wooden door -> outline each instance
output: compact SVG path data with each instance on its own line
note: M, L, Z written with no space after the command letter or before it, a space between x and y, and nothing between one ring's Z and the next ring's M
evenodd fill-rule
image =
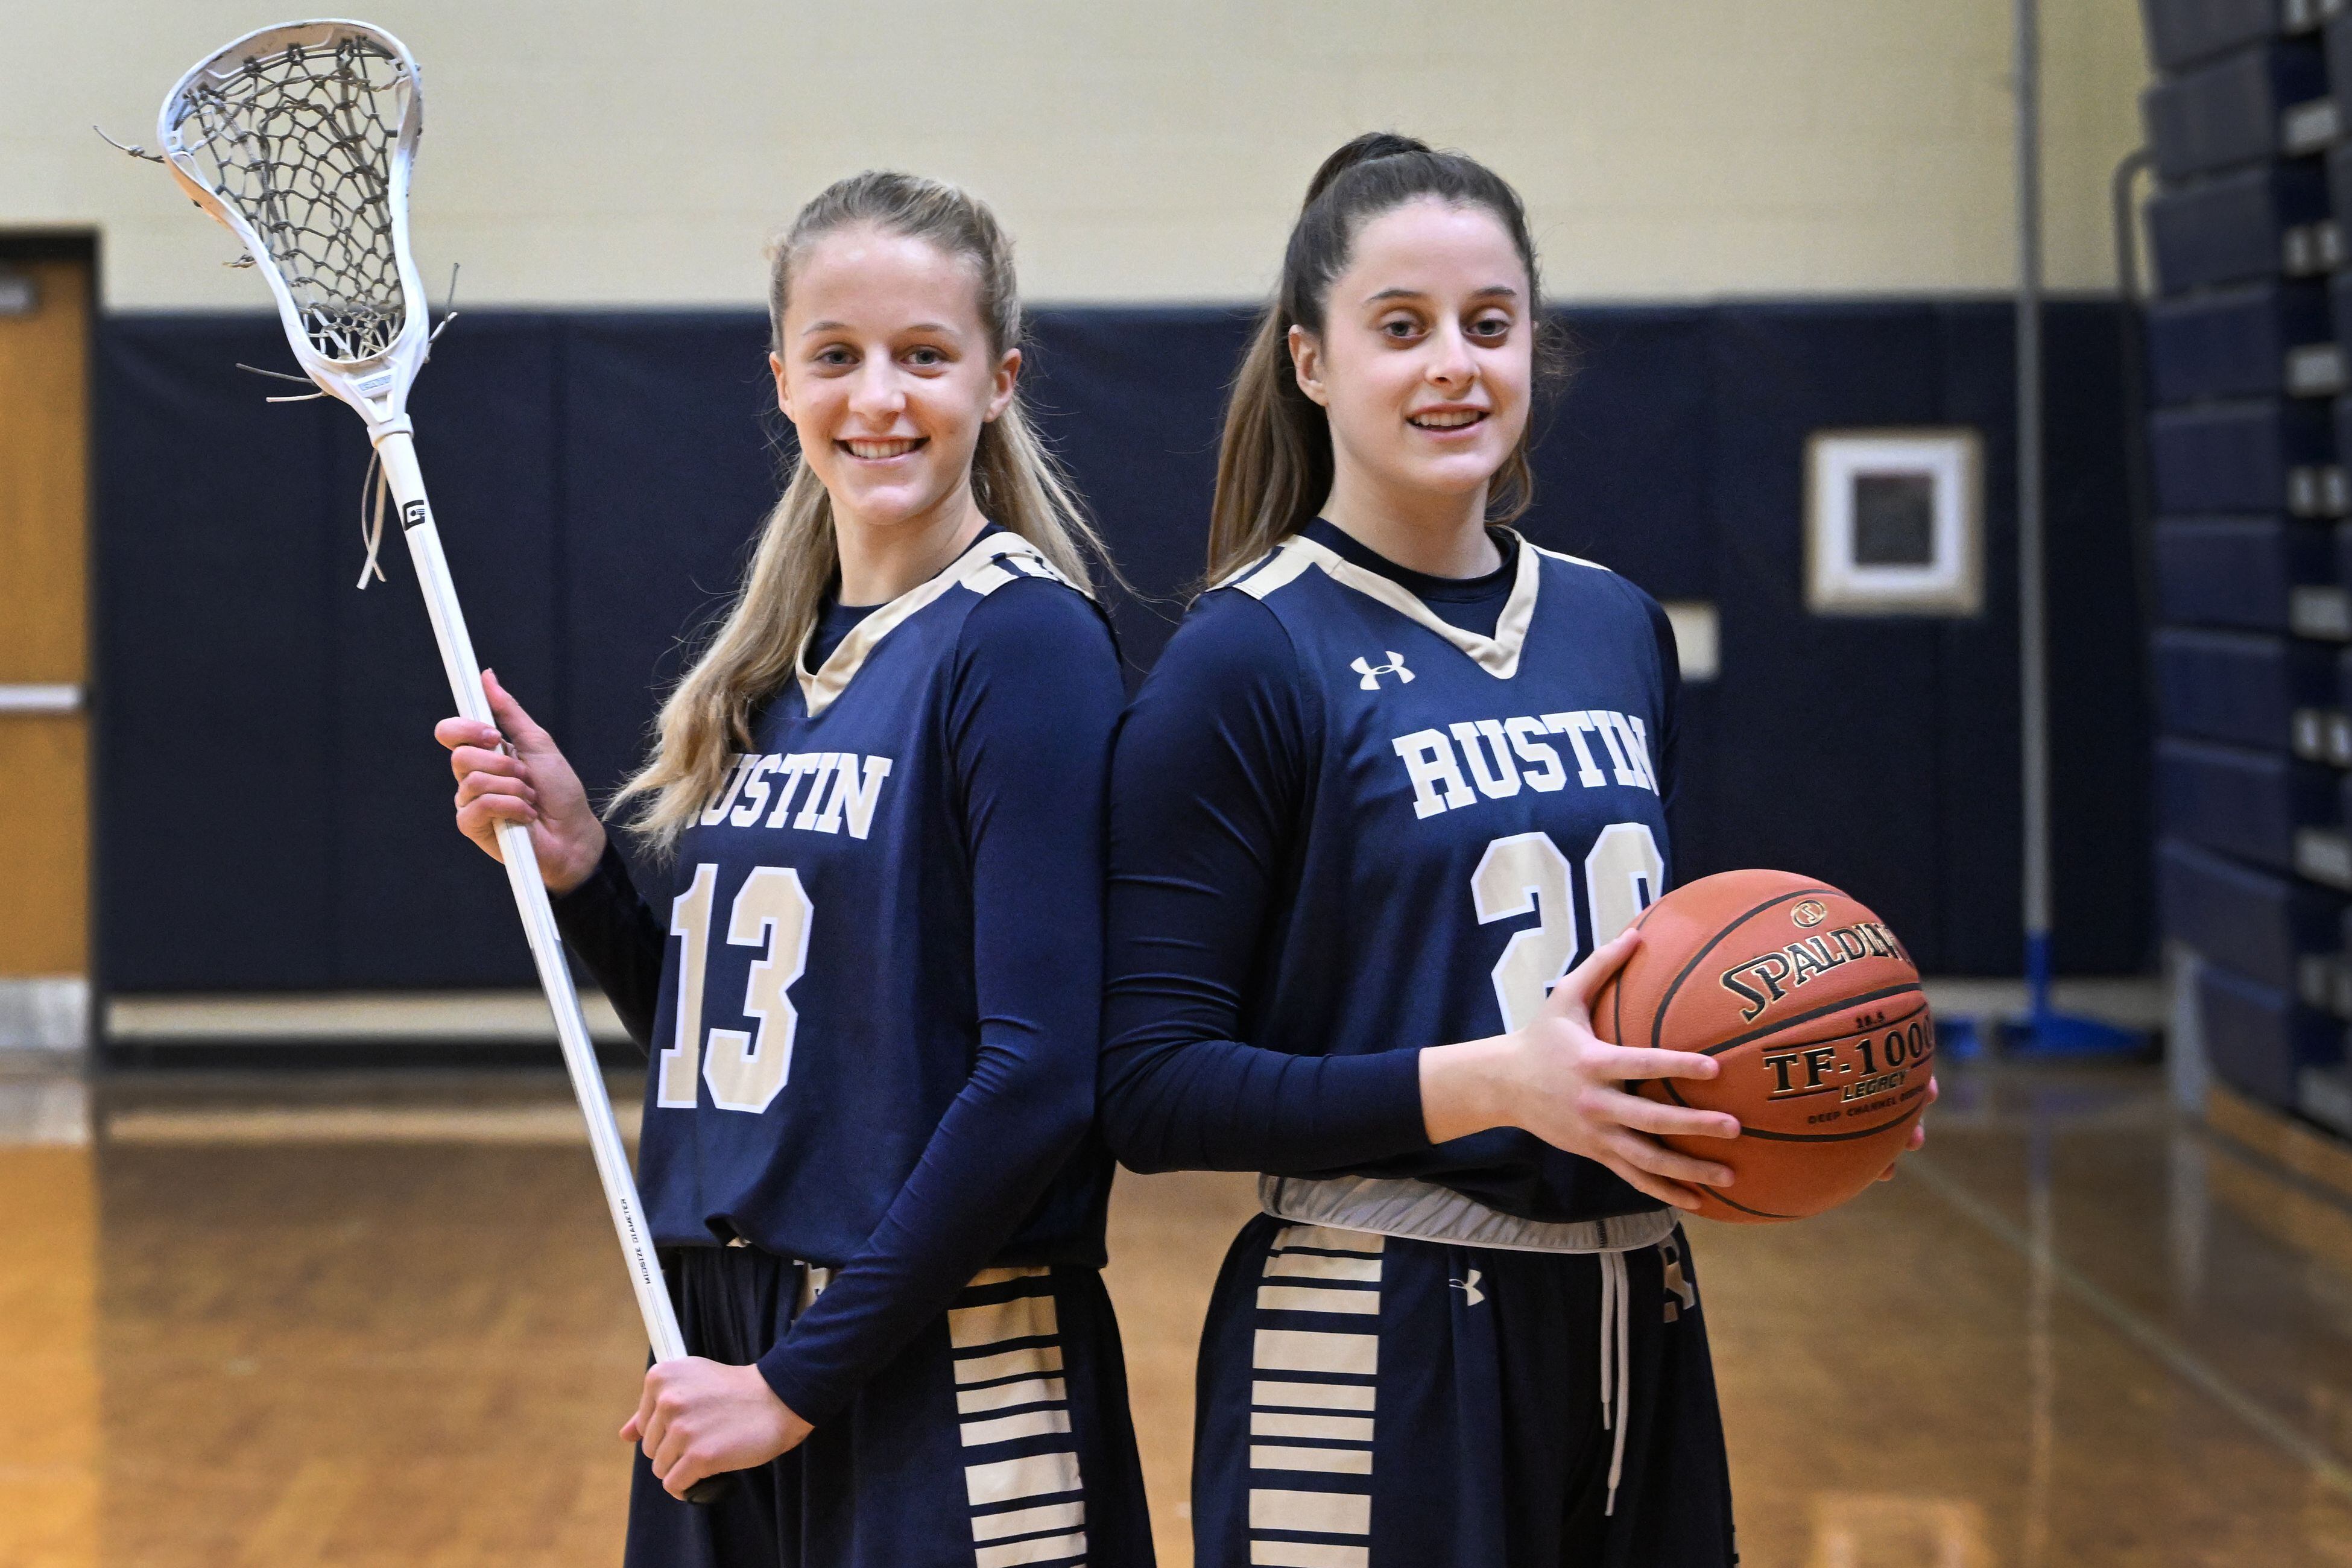
M89 268L82 259L7 260L0 250L0 1047L76 1045L89 970L89 782L87 591Z

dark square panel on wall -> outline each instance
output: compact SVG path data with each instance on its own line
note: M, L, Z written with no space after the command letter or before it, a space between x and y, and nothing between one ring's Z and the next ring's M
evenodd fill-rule
M2327 529L2287 517L2222 517L2159 518L2154 529L2154 567L2159 616L2168 623L2286 634L2291 629L2294 589L2333 583L2333 536Z
M2199 1003L2209 1058L2218 1077L2236 1089L2279 1107L2293 1107L2302 1069L2336 1065L2344 1057L2344 1028L2340 1022L2299 1005L2293 993L2258 983L2210 963L2199 974Z
M2283 269L2286 231L2329 216L2326 174L2308 160L2242 170L2157 194L2145 209L2157 279L2166 293L2280 275Z
M2130 502L2121 313L2107 301L2060 300L2044 307L2045 537L2055 958L2062 970L2113 973L2140 969L2154 958L2149 855L2152 816L2147 759L2151 705L2146 649L2150 614L2137 562L2142 548ZM1971 400L1948 411L1956 419L2009 431L2013 416L2013 316L2005 306L1983 303L1947 307L1953 395ZM2003 647L1970 642L1987 661L1968 673L1955 661L1948 682L1987 695L2016 679L2013 584L2016 550L2012 503L1988 515L1988 550L2004 596L1986 619ZM1957 805L1950 837L1958 843L1990 842L1960 826L1978 811L1989 827L1997 816L1978 803ZM2016 722L2014 708L1962 713L1948 708L1959 725ZM2005 438L1994 449L2002 486L2014 496L2013 459ZM1952 873L1955 889L1982 871L1963 852ZM1955 728L1947 744L1975 749Z
M2152 62L2161 68L2174 71L2200 59L2276 35L2282 26L2281 0L2142 0L2147 38Z
M2285 873L2295 868L2296 833L2304 828L2336 828L2342 820L2335 770L2294 760L2284 753L2167 737L2157 747L2157 797L2160 832Z
M1846 889L1886 919L1929 970L1948 970L1947 916L1934 849L1942 806L1935 692L1940 627L1936 622L1811 616L1803 607L1802 579L1803 452L1811 431L1828 426L1936 425L1942 416L1940 331L1932 308L1891 304L1876 310L1843 305L1723 308L1716 344L1714 428L1721 658L1717 712L1724 778L1716 798L1719 832L1738 861L1815 875Z
M2325 97L2327 82L2320 50L2313 41L2281 39L2257 44L2150 86L2142 96L2143 115L2159 174L2168 181L2272 157L2280 152L2282 116L2288 108Z
M1722 679L1685 689L1675 817L1677 874L1776 862L1851 885L1943 972L2014 973L2017 841L2010 315L2004 306L1893 300L1574 310L1583 364L1541 432L1532 537L1611 565L1662 598L1712 599L1720 610ZM363 435L337 405L269 406L233 362L284 363L273 318L117 319L107 323L100 406L99 700L103 955L119 989L527 984L499 874L449 829L446 766L428 735L447 698L403 547L387 540L388 582L354 593ZM420 451L479 649L564 744L600 795L638 759L657 690L680 669L680 644L730 595L779 478L762 317L749 311L482 313L460 322L417 387ZM2062 966L2136 965L2147 919L2146 746L2137 700L2112 307L2059 301L2048 312L2053 623ZM1223 404L1252 311L1141 308L1040 311L1032 342L1031 387L1047 438L1064 454L1129 576L1160 603L1118 606L1130 662L1147 665L1200 566ZM1819 427L1927 423L1974 426L1985 437L1987 611L1964 620L1811 617L1801 607L1802 450ZM247 735L268 735L288 784L272 815L253 810Z
M2326 287L2315 281L2268 281L2150 303L2146 316L2149 373L2154 397L2158 404L2179 404L2200 399L2277 396L2284 390L2286 355L2292 347L2328 341L2334 330Z
M322 576L351 567L357 487L331 483L337 422L358 424L340 405L263 403L275 385L236 371L237 361L277 367L289 356L275 317L108 321L99 333L96 559L98 903L101 975L112 990L326 987L334 982L332 878L342 848L335 836L337 671Z
M761 522L777 498L780 468L770 434L782 428L768 368L766 318L753 311L572 315L564 329L561 397L566 582L557 611L562 626L562 706L570 730L565 742L589 788L601 799L641 760L657 694L683 670L683 644L722 608L736 588Z
M1095 308L1038 310L1030 321L1031 352L1024 383L1040 434L1068 467L1132 593L1108 591L1131 682L1155 661L1205 567L1205 546L1226 394L1255 319L1251 310Z
M2339 948L2344 898L2309 883L2261 870L2181 841L2165 840L2158 854L2159 894L2168 931L2203 956L2262 983L2285 991L2297 987L2302 958L2334 954Z
M454 830L448 756L432 738L432 726L454 706L414 569L395 525L388 523L382 554L388 581L352 591L362 552L349 525L334 528L326 600L335 624L337 786L333 802L339 842L350 846L336 879L336 983L348 986L531 985L534 973L500 868ZM557 687L558 586L562 580L562 485L556 442L558 326L544 316L468 311L440 342L410 402L436 520L477 655L541 722L561 737L569 730ZM338 493L358 494L365 466L358 419L345 416L351 440L339 443Z
M2300 639L2258 634L2175 628L2159 629L2153 639L2162 727L2170 733L2280 750L2291 743L2296 710L2334 706L2336 700L2336 658L2328 647Z
M2150 453L2157 506L2170 512L2279 511L2288 508L2290 471L2332 459L2335 444L2328 411L2312 403L2273 398L2208 404L2155 412L2149 419Z
M1522 526L1538 543L1595 560L1621 573L1661 599L1711 599L1718 587L1713 513L1713 312L1681 308L1577 307L1561 313L1570 349L1570 376L1554 404L1540 410L1533 463L1537 477L1536 504Z

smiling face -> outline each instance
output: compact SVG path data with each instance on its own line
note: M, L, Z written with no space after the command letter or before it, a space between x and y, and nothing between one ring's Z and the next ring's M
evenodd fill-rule
M1018 350L996 353L979 310L975 266L921 239L857 226L820 237L793 266L779 351L771 357L781 407L796 429L803 459L828 490L838 524L880 527L945 521L971 509L971 468L981 430L1011 403L1021 359Z
M1333 492L1378 496L1388 510L1405 515L1484 505L1487 486L1520 440L1528 420L1535 354L1529 276L1504 224L1482 205L1458 205L1432 197L1414 199L1366 220L1355 237L1349 265L1330 285L1319 334L1294 326L1290 343L1300 386L1328 412L1336 472Z

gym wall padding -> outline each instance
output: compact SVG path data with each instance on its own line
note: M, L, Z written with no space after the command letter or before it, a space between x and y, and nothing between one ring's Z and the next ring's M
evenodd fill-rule
M1543 416L1533 538L1614 566L1663 598L1712 600L1720 612L1721 678L1687 689L1675 836L1678 874L1778 864L1832 879L1874 906L1936 973L2015 973L2020 939L2011 312L1995 301L1879 300L1572 310L1578 374ZM449 826L450 774L429 730L448 699L397 531L384 540L388 581L354 593L366 449L359 420L335 404L264 404L281 386L236 372L236 362L287 368L277 321L264 316L114 315L100 324L97 575L100 983L114 992L528 985L530 970L499 872ZM686 638L724 603L774 489L778 455L762 321L755 312L467 312L442 341L413 401L421 457L480 655L560 737L600 794L625 776ZM2073 972L2135 971L2149 959L2148 723L2125 484L2116 306L2069 300L2047 311L2053 686L2059 963ZM1247 311L1209 308L1082 308L1036 314L1028 381L1041 426L1068 459L1136 593L1115 602L1124 649L1139 671L1155 657L1199 568L1223 395L1250 323ZM1985 439L1987 612L1971 619L1816 618L1802 608L1803 444L1813 429L1921 423L1976 426Z
M2326 647L2297 638L2174 627L2158 630L2154 640L2159 727L2167 733L2282 751L2294 745L2295 711L2335 707L2338 692L2338 656Z

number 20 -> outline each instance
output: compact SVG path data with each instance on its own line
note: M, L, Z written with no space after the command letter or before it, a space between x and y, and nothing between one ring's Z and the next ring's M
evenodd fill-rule
M1549 836L1538 830L1492 840L1471 878L1474 904L1481 924L1534 912L1538 923L1512 935L1491 974L1506 1030L1520 1029L1539 1012L1551 984L1564 974L1580 946L1570 881L1574 868ZM1664 865L1648 825L1619 822L1602 829L1584 860L1584 877L1592 925L1590 946L1596 949L1623 931L1662 891Z
M697 1077L708 1083L716 1107L751 1113L764 1111L788 1080L798 1016L786 992L804 973L814 909L794 869L755 867L733 900L728 931L729 943L765 949L761 957L751 963L741 1012L756 1022L756 1032L712 1028L707 1061L702 1047L705 979L718 867L698 863L688 889L673 900L670 934L684 939L673 1044L661 1050L656 1103L662 1108L694 1108L698 1101Z

